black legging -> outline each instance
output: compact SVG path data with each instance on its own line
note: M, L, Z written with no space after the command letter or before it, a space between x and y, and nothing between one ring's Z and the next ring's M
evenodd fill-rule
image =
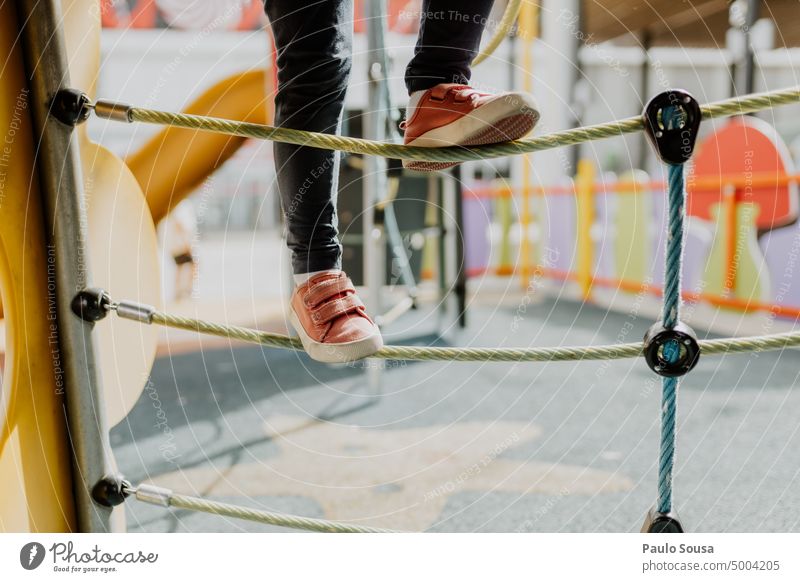
M275 99L276 125L289 128L338 134L352 60L353 0L266 0L266 12L271 24L277 48L278 90ZM274 152L279 189L287 227L287 243L292 252L294 274L341 267L341 249L337 236L336 197L338 187L339 157L337 152L275 142ZM470 64L476 55L493 0L423 0L420 30L414 56L406 69L405 80L409 92L427 89L441 83L468 83L470 76Z

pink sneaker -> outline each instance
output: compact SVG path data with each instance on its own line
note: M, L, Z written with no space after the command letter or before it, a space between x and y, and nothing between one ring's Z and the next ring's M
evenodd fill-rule
M359 298L351 281L344 272L320 274L295 289L290 302L289 319L301 339L304 348L312 359L322 362L331 363L349 362L371 356L384 346L378 326L366 315L365 306Z
M532 131L539 118L535 102L529 94L515 92L508 92L495 95L480 92L465 85L455 84L440 84L426 91L409 118L400 125L404 132L404 144L425 147L469 146L502 142L520 139ZM404 168L422 171L440 170L454 166L459 162L431 162L403 160Z

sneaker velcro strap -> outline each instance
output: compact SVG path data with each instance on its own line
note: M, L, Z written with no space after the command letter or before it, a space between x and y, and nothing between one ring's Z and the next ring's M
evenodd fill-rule
M343 274L335 278L326 279L310 287L303 297L304 304L308 309L312 309L323 303L332 297L344 293L351 292L355 292L355 289L350 278Z
M336 318L356 310L364 308L364 304L356 294L350 294L322 304L311 312L311 320L318 325L325 324Z

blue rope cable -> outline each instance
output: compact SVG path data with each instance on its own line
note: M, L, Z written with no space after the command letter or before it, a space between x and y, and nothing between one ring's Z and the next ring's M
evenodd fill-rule
M684 165L669 165L668 185L668 234L666 252L663 323L666 328L673 328L678 323L681 299L681 280L685 207L684 180ZM657 511L667 514L672 508L672 492L674 459L675 451L677 395L679 379L675 377L663 377L662 382L662 406ZM677 361L682 347L674 341L663 346L663 357L671 362Z
M684 170L683 165L668 164L668 233L666 253L663 317L664 326L668 328L674 327L678 321L680 301L684 222Z

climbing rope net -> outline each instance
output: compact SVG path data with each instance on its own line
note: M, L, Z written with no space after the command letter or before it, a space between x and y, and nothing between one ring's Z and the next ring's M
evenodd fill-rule
M354 154L374 155L390 158L423 161L462 162L530 153L633 133L644 130L643 117L634 117L556 132L541 136L495 144L469 147L457 146L434 148L404 145L343 136L305 131L253 123L137 107L106 100L99 100L92 106L98 116L126 122L138 122L197 130L346 152ZM800 99L800 87L749 95L710 103L702 107L702 116L705 120L749 113L796 102Z
M650 101L643 115L511 142L475 147L422 148L194 115L142 108L105 100L92 103L82 93L64 89L66 99L76 103L74 124L86 118L92 111L99 117L126 122L139 122L192 129L361 154L413 160L458 162L529 153L637 132L645 131L668 170L668 221L662 320L651 328L643 342L592 346L507 348L403 346L385 346L372 357L399 360L481 362L545 362L622 359L644 356L651 369L662 377L662 401L657 503L646 531L684 531L672 511L672 474L674 462L678 380L695 366L700 355L718 355L783 349L800 346L800 331L750 337L698 340L692 330L680 321L682 264L685 205L684 164L690 157L701 120L749 113L800 101L800 86L723 100L701 106L688 94L679 90L666 91ZM284 349L303 350L299 340L288 336L165 313L147 305L124 300L115 301L100 289L87 289L79 293L76 314L95 322L111 312L126 319ZM117 485L121 498L131 495L142 502L216 514L285 527L327 532L385 533L389 530L268 512L177 494L169 490L145 484L134 486L121 480Z

